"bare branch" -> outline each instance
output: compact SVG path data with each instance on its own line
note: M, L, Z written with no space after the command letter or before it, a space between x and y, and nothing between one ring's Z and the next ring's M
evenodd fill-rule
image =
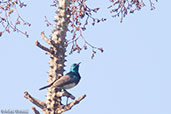
M71 54L75 51L77 51L79 54L82 48L81 47L83 47L85 49L87 49L87 46L91 47L93 51L96 50L98 50L98 48L87 42L83 37L83 36L82 32L86 30L87 24L88 26L89 22L91 22L90 24L94 26L97 23L106 21L106 18L100 18L102 19L96 18L92 15L98 12L100 8L95 8L93 9L88 6L86 2L86 0L71 0L70 11L71 9L71 14L72 14L71 16L69 29L71 33L72 34L73 34L72 38L70 39L66 42L66 46L71 43L72 45L70 53ZM83 46L80 47L77 43L79 39L82 39L84 42Z
M47 43L55 47L56 47L56 45L54 41L50 39L45 36L44 32L41 32L42 39Z
M43 102L39 100L34 98L26 91L24 93L24 97L37 106L42 109L46 108L46 104Z
M85 94L76 100L72 102L67 106L64 107L68 110L72 108L73 106L77 104L86 97L86 94Z
M62 113L69 110L75 105L77 104L87 96L85 94L79 98L78 99L73 101L69 104L64 106L63 108L59 110L59 109L55 111L58 113Z
M145 4L143 0L108 0L113 4L108 7L109 8L111 9L110 12L112 15L112 17L120 17L120 22L122 22L124 17L129 13L134 13L134 11L139 11L143 6L144 8ZM151 8L151 10L155 9L154 2L153 4L152 0L149 0ZM155 0L156 2L158 1L156 0Z
M65 96L74 100L75 98L72 94L65 90L63 91L65 92L58 92L57 95L59 97Z
M50 44L50 39L45 36L44 32L41 32L41 36L44 41L49 44Z
M25 32L19 29L18 26L22 24L22 25L26 25L31 26L31 24L25 21L18 12L18 8L22 8L26 6L26 4L25 3L20 1L21 0L1 0L0 3L0 27L2 30L0 32L0 36L5 32L6 32L10 33L11 31L16 32L22 33L23 34L27 37L29 37L29 36L25 30Z
M32 107L32 111L33 110L35 114L40 114L38 110L34 107Z
M43 50L48 52L52 54L53 54L52 50L51 50L48 48L42 45L36 40L35 45L42 49Z

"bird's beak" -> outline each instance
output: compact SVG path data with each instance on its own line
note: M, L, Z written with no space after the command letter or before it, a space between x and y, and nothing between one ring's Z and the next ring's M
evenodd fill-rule
M80 62L76 65L80 65L82 63Z

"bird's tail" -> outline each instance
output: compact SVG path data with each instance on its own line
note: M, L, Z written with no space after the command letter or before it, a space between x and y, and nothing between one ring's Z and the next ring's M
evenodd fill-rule
M45 86L39 89L40 90L46 89L47 88L51 86L51 84L46 86Z
M42 90L52 86L53 84L57 79L55 80L50 84L39 89L40 90Z

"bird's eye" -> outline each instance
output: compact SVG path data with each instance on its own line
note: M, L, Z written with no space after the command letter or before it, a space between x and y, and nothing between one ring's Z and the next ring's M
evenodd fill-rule
M73 64L74 67L78 65L77 64Z

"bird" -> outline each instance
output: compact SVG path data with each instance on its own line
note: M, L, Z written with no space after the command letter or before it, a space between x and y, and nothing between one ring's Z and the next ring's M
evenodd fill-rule
M52 87L60 89L65 89L63 90L68 89L75 87L79 82L81 78L80 74L79 73L79 66L81 62L77 63L74 63L70 68L70 72L69 72L65 75L58 79L54 81L50 84L39 89L40 90L46 89L47 88Z

